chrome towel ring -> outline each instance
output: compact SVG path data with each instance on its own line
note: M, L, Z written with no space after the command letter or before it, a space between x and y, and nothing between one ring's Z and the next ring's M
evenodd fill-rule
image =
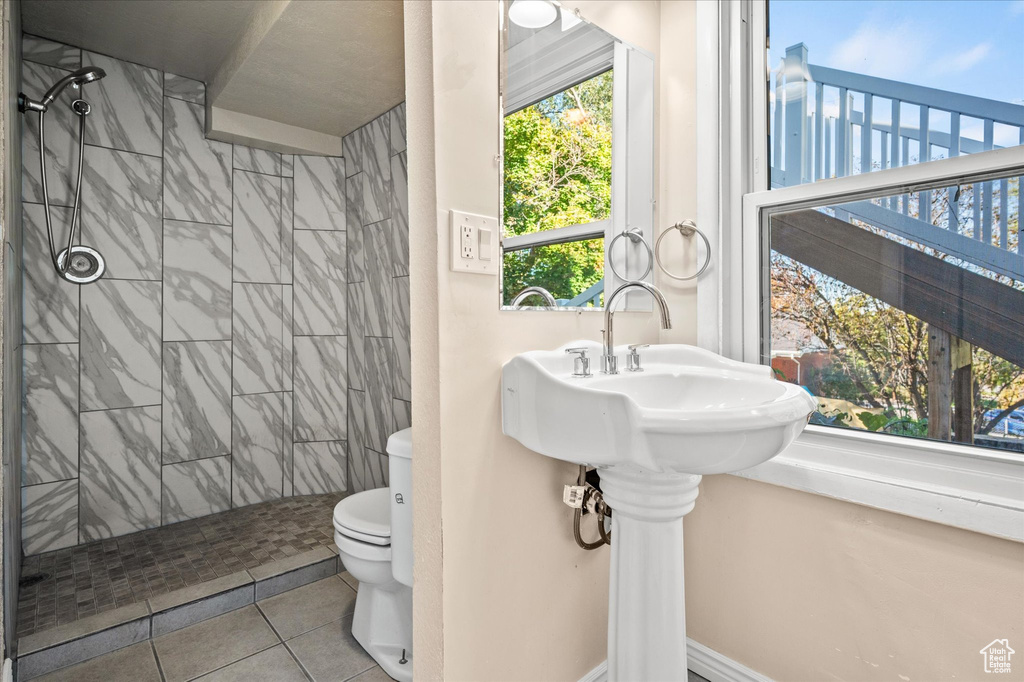
M653 251L649 244L643 238L643 233L640 227L635 227L625 230L613 238L607 249L609 254L617 241L621 238L625 237L635 244L639 243L644 245L646 249L648 257L647 267L642 275L638 277L632 278L625 277L615 270L612 258L609 255L608 262L608 267L617 278L623 281L643 280L651 273L655 259Z
M654 250L657 263L663 272L672 279L683 281L691 280L700 276L707 268L711 261L711 246L709 241L703 232L698 229L692 220L688 219L673 225L661 233L658 239ZM665 266L662 261L660 254L660 249L663 239L673 229L678 231L685 238L691 237L695 234L699 234L705 245L707 254L705 261L695 274L690 276L681 276L671 273Z

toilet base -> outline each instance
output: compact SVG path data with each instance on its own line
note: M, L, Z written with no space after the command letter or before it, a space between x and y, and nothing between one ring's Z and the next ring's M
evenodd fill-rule
M394 580L385 585L360 583L357 596L352 628L353 635L356 640L389 676L400 682L412 682L412 589ZM405 664L401 663L403 649L405 653Z

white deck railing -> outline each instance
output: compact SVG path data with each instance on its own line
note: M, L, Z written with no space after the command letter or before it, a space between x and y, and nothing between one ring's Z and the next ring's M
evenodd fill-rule
M806 46L802 43L789 47L775 77L774 128L772 174L772 186L786 186L907 165L943 155L950 157L1000 148L995 142L996 125L1009 126L1013 144L1024 144L1024 106L808 64ZM1024 279L1024 247L1019 224L1012 230L1011 212L1019 215L1019 189L1015 198L1011 189L1020 185L1020 177L1000 179L966 186L843 205L842 212L914 241L958 257L987 270L1019 280ZM972 137L961 131L965 118L980 121L980 136ZM948 124L937 130L932 120L932 111L948 113ZM913 121L903 120L905 104L917 106L918 114ZM838 107L826 113L826 101L833 102L838 95ZM887 118L877 107L889 105Z

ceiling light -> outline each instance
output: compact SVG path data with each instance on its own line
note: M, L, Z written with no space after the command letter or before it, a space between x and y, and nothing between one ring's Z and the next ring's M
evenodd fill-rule
M556 20L558 13L555 6L546 0L514 0L509 9L509 19L514 23L524 28L537 29L545 27Z

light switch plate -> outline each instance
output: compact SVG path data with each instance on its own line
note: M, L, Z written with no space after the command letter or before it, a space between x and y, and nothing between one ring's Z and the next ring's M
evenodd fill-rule
M498 222L497 218L473 214L452 210L450 216L451 271L490 275L497 275L497 262Z

